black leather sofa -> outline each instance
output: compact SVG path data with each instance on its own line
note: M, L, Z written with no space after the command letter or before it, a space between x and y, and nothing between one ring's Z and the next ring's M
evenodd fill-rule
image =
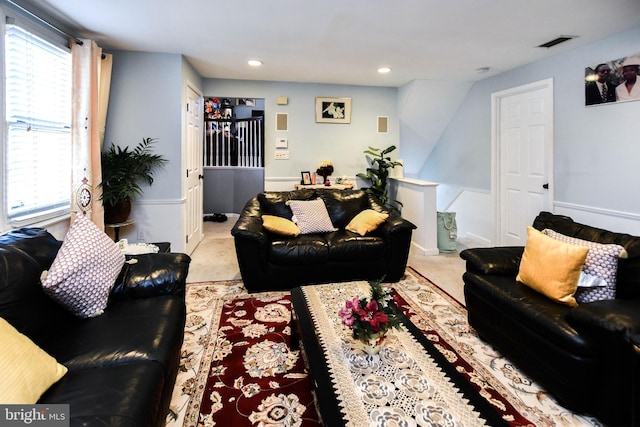
M138 260L136 264L125 264L117 280L104 315L86 319L76 317L45 294L40 283L40 274L51 266L61 243L43 229L29 228L12 231L0 237L0 316L69 369L66 375L46 391L37 403L42 404L70 404L70 426L164 426L178 369L185 322L184 288L190 259L186 254L166 253L127 256Z
M402 217L396 210L385 207L375 196L364 190L310 189L282 192L262 192L247 202L231 232L233 236L241 274L245 287L251 292L274 290L286 290L300 285L355 280L383 279L388 282L395 282L404 276L410 247L412 231L416 226ZM263 228L262 214L268 214L291 219L292 213L286 202L290 200L312 200L320 197L325 203L330 219L337 231L317 234L305 234L295 237L285 237L269 232ZM367 208L390 215L375 231L362 236L344 229L351 219Z
M616 299L581 304L574 308L554 301L531 289L516 280L524 247L503 247L467 249L459 254L466 262L466 271L463 276L465 296L469 322L480 336L500 351L533 379L541 384L566 407L576 412L592 414L609 425L629 425L640 420L632 421L634 403L640 386L634 378L634 339L640 331L640 237L617 233L577 223L568 217L542 212L534 220L533 227L541 231L546 228L577 238L602 243L614 243L623 246L628 254L628 259L618 259Z

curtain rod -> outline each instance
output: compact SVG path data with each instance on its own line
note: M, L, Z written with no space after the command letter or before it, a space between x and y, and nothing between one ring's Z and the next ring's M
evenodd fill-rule
M18 4L12 0L5 0L10 4L19 9L31 17L44 24L61 34L73 40L77 45L83 45L83 41L74 36L59 28L53 24L42 18L35 13Z

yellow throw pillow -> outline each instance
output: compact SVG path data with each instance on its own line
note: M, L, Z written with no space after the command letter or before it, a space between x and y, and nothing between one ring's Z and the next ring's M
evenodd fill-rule
M263 227L269 231L277 234L294 237L299 236L301 232L297 225L288 219L277 216L269 215L262 215Z
M19 332L5 320L0 317L0 341L2 345L0 352L0 404L35 404L43 393L66 374L67 368L59 363L51 356L41 349L27 337Z
M589 250L587 247L574 245L558 241L531 227L527 227L527 239L518 274L516 279L524 284L556 301L572 306L577 305L574 295L576 291L579 278Z
M367 209L362 211L353 218L345 228L347 230L363 235L374 230L388 218L388 214L375 211L371 209Z

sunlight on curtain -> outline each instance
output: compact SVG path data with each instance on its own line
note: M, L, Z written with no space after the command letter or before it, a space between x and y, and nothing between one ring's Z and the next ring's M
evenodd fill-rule
M100 199L101 192L99 186L101 179L100 157L105 125L111 76L111 68L112 60L111 55L105 55L103 60L102 49L92 40L83 40L83 45L73 43L72 49L73 63L73 137L72 214L82 213L87 214L98 227L104 228L104 213L102 203Z

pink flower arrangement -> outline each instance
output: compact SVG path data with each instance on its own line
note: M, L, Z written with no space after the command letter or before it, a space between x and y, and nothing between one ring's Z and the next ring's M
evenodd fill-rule
M347 300L344 307L339 310L338 314L342 320L342 324L350 328L354 339L366 341L384 335L390 328L399 328L400 324L400 320L396 317L388 303L391 297L382 287L380 281L370 281L371 291L371 299L354 297L352 300Z

